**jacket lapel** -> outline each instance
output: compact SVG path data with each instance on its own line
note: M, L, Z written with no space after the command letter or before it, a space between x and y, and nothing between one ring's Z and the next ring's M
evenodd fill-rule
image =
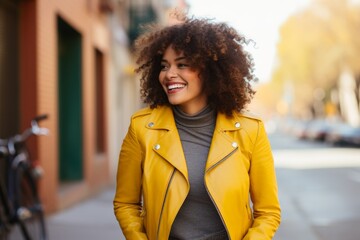
M227 134L225 133L228 131L236 131L240 129L240 125L238 121L237 123L235 118L229 117L222 113L218 113L217 116L216 124L210 148L206 165L206 171L207 171L223 161L236 150L237 150L240 144Z
M159 106L153 110L146 127L155 131L163 131L163 134L158 134L159 137L156 141L153 150L167 161L182 173L188 181L188 174L186 162L178 132L176 126L172 110L169 106Z

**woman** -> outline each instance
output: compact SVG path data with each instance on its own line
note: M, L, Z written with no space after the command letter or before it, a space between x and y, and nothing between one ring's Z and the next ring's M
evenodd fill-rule
M161 240L170 239L241 239L264 240L272 238L280 223L280 209L277 192L277 185L271 148L261 120L244 112L245 107L250 101L254 93L250 82L254 80L252 58L243 48L246 39L225 23L216 23L206 19L197 19L191 18L179 24L158 29L153 28L138 39L135 45L138 55L137 62L139 66L137 72L141 73L141 90L144 101L149 107L139 111L132 116L130 126L120 151L114 207L115 214L126 239L157 239Z

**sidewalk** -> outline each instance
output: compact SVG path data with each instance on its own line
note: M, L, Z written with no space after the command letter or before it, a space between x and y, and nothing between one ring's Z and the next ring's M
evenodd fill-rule
M49 232L49 240L77 240L81 239L94 240L125 240L113 213L113 207L112 202L114 194L114 188L109 188L97 196L66 210L60 212L48 217L47 221ZM283 215L283 220L281 226L274 239L275 240L286 240L290 239L295 240L299 239L318 240L313 234L311 228L303 216L303 214L299 208L293 203L288 195L280 189L279 194L282 201ZM285 171L280 171L279 174L283 175Z
M49 240L80 240L84 239L91 240L125 240L113 213L113 204L112 204L114 193L114 188L109 188L97 196L74 206L70 208L50 216L47 219L47 223L49 235Z
M114 215L112 202L114 194L114 188L109 188L97 196L76 205L70 208L50 216L47 218L47 222L49 233L49 240L79 240L83 239L90 240L125 240L116 220ZM282 223L279 230L273 240L286 240L290 239L295 240L301 239L314 240L318 240L305 218L302 212L291 199L286 192L282 190L282 187L280 183L279 196L282 201L283 216L282 217ZM283 170L278 173L280 178L288 171Z
M360 196L360 149L344 148L331 148L313 143L304 143L280 136L272 141L273 146L278 146L273 150L279 190L279 197L282 210L282 222L273 240L340 240L358 240L360 235L360 204L356 196ZM84 239L91 240L125 240L114 216L112 203L115 187L108 189L97 196L47 218L50 240L80 240Z

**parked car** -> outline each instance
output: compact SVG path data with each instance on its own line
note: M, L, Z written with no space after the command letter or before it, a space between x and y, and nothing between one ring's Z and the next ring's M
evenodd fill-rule
M360 147L360 127L353 127L345 123L341 123L343 124L338 124L336 128L332 128L328 133L325 140L330 143L334 145L336 145L355 146Z
M304 138L307 139L318 141L324 141L326 136L328 133L332 128L332 122L328 121L330 120L322 119L315 119L311 121L310 121L304 131Z

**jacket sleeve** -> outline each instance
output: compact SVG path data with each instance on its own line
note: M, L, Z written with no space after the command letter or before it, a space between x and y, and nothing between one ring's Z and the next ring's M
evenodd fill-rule
M142 155L139 143L133 128L133 122L132 122L126 135L123 142L119 156L116 184L116 191L113 203L114 205L114 212L124 235L127 240L136 240L147 239L143 222L141 197L142 169Z
M243 239L244 240L271 240L279 226L281 217L281 212L278 197L278 191L273 158L269 141L262 122L259 120L259 125L252 155L251 166L249 173L250 177L250 194L253 205L253 211L254 219L252 225Z

